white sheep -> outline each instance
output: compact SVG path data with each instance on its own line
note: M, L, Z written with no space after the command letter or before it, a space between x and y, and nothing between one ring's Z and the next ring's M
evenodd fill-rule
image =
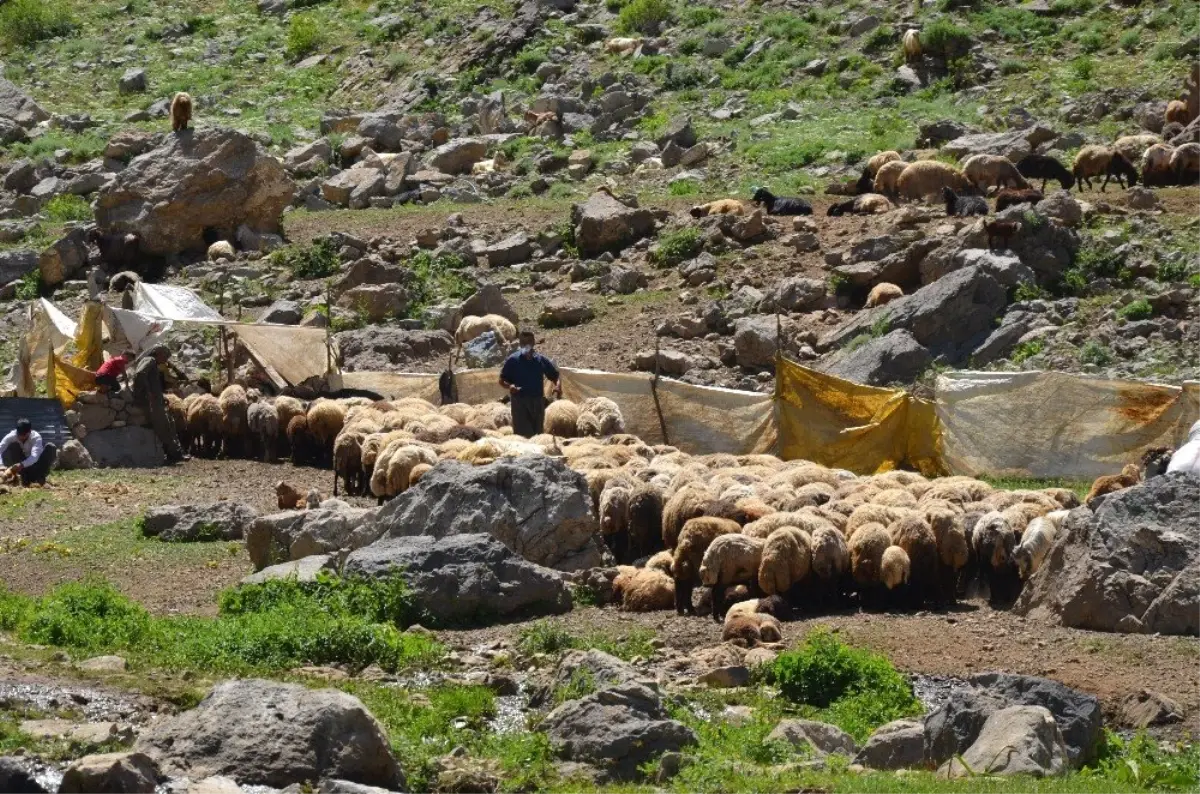
M274 462L276 458L280 423L277 410L275 406L263 400L259 400L250 404L247 408L247 424L256 453L261 453L263 460L267 462Z
M1028 579L1041 567L1055 540L1058 531L1069 510L1060 510L1035 518L1029 523L1021 537L1020 543L1013 552L1013 560L1022 579Z
M902 41L903 50L906 60L910 61L920 58L923 53L922 46L919 33L917 29L909 29L903 34Z

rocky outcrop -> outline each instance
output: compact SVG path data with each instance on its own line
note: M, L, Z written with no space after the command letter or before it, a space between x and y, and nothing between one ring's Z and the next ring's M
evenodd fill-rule
M1018 613L1072 627L1104 631L1197 635L1200 631L1200 475L1172 473L1105 497L1094 512L1082 507L1069 514L1044 564L1027 582L1014 608Z
M923 724L917 721L901 719L890 722L876 729L856 756L854 762L870 769L891 770L921 767L925 766L925 732Z
M584 650L571 650L562 655L550 679L543 685L534 690L530 697L530 708L539 708L550 703L555 695L573 682L583 679L590 681L593 687L600 689L637 682L653 688L656 684L630 664L601 650L595 648Z
M392 370L401 365L433 358L443 361L454 348L453 337L445 331L408 330L392 327L368 327L339 333L335 337L343 358L343 365L346 371L371 371Z
M206 504L168 505L151 508L144 517L141 524L143 534L148 537L157 537L161 540L171 542L189 541L240 540L251 522L257 517L257 511L248 506L232 502L223 501Z
M21 128L30 129L37 124L50 118L50 114L43 109L16 85L7 79L0 78L0 118L9 120Z
M590 257L606 251L618 251L635 241L653 234L655 227L655 214L650 210L626 205L607 192L597 191L581 204L574 205L572 209L572 223L574 227L576 243L582 256Z
M687 726L669 718L658 692L640 683L629 683L600 691L582 698L566 702L548 714L543 726L552 745L560 756L568 760L589 763L601 768L609 777L620 780L635 780L640 774L639 766L669 751L678 751L697 742L695 735Z
M44 250L40 255L38 264L41 282L45 285L51 287L59 285L65 281L80 276L88 261L88 250L86 233L83 228L78 226L67 230L63 236Z
M852 350L848 348L836 353L818 367L824 372L856 383L878 386L894 383L912 383L933 361L928 350L917 342L909 331L900 329L875 339L870 339Z
M799 751L805 751L820 755L835 753L853 758L858 749L853 737L836 726L818 721L801 719L783 719L767 736L765 741L784 741Z
M73 762L64 772L58 791L64 794L85 794L89 792L120 792L124 794L144 793L149 794L155 791L159 775L159 770L152 759L142 752L125 753L117 752L82 757Z
M165 256L187 250L204 251L206 230L211 230L224 239L234 239L239 226L244 225L259 233L280 233L282 212L291 202L296 190L280 162L263 150L252 138L238 131L218 128L200 128L169 136L154 149L133 159L111 184L100 191L95 206L95 219L102 232L138 233L143 253Z
M964 753L951 759L939 769L939 776L954 778L982 775L1026 775L1037 777L1060 775L1067 771L1066 750L1061 733L1053 715L1042 706L1013 706L992 713L986 720L977 738Z
M334 689L309 689L299 685L260 680L233 680L216 685L196 708L156 722L140 736L134 748L157 761L165 774L197 779L218 774L230 777L240 783L280 788L330 777L397 790L404 786L404 776L391 752L385 730L357 698Z
M474 138L462 138L443 144L433 151L426 162L429 167L437 171L448 174L470 173L472 165L486 157L488 144L486 140Z
M566 612L571 608L571 599L563 578L559 573L522 559L488 534L463 534L436 538L431 536L389 537L349 553L343 567L343 575L384 577L400 569L419 608L437 624L468 622L489 618L525 617Z
M453 461L443 461L412 487L382 507L365 531L396 537L423 535L441 538L451 535L490 534L528 561L560 570L575 570L600 566L604 558L596 533L598 526L585 478L557 459L539 455L502 459L480 467Z
M247 551L256 571L271 565L296 560L312 555L326 554L344 548L358 548L376 539L379 535L365 528L364 524L376 511L370 508L355 508L339 500L331 499L324 502L316 509L286 511L259 517L251 522L245 533Z

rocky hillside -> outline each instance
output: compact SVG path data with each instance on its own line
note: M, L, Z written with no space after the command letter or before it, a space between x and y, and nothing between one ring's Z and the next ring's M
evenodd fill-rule
M982 222L917 202L873 215L826 216L880 150L957 164L974 154L1048 154L1069 165L1081 146L1146 135L1125 145L1140 173L1142 152L1153 143L1196 141L1196 126L1165 128L1167 103L1180 95L1200 40L1200 2L1099 3L1094 0L1007 2L686 4L665 0L432 2L275 0L171 3L8 0L0 6L5 83L0 84L0 295L6 360L26 301L41 291L72 308L89 263L189 283L232 314L321 324L329 279L348 368L442 367L466 298L488 284L504 293L503 313L545 328L545 349L564 363L610 369L655 368L694 382L769 389L777 312L787 353L858 381L913 383L946 366L1049 368L1176 381L1197 376L1197 192L1187 185L1064 194L1004 212L1019 229L992 254ZM759 184L781 195L811 196L813 217L690 217L688 207L719 197L746 199ZM169 133L169 99L180 90L194 96L194 130L185 138ZM93 220L104 235L138 233L145 258L125 257L87 237ZM895 305L860 312L873 286L896 283L906 295ZM199 336L183 346L191 368L207 369L211 342ZM234 256L205 261L205 245L228 238ZM467 360L487 364L504 352L485 343ZM908 30L918 30L919 52L903 45Z

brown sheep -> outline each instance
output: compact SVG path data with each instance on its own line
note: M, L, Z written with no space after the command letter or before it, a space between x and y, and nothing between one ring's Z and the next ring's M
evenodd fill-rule
M895 522L887 528L893 545L898 546L905 552L910 562L911 578L909 583L910 599L915 606L925 600L927 595L936 599L940 597L937 591L939 554L936 538L932 529L920 515L913 513Z
M188 128L193 112L193 100L188 92L177 92L170 103L170 114L173 132L178 133Z
M851 570L854 581L858 585L860 597L870 599L879 589L883 553L891 544L891 538L882 523L872 522L861 525L849 540L849 547Z
M1171 160L1175 150L1167 144L1157 143L1146 149L1141 158L1142 180L1147 187L1172 185L1176 180L1175 175L1171 167Z
M882 306L904 295L902 289L897 285L885 282L880 282L873 287L868 295L864 308L872 308L878 306Z
M905 170L909 164L903 161L898 160L883 164L875 175L873 186L874 192L895 200L898 196L897 183L900 176Z
M908 164L900 174L896 181L896 191L900 199L919 200L932 195L940 197L943 189L948 187L957 192L968 191L970 186L965 176L956 168L940 161L926 160Z
M675 581L676 611L680 614L693 614L692 593L699 580L700 570L705 553L715 538L724 534L739 533L740 526L733 520L704 516L688 520L679 535L678 542L674 549L672 570Z
M199 394L188 398L191 402L187 409L187 428L192 441L192 452L203 457L216 458L221 446L223 425L221 408L217 398L209 394Z
M675 602L675 583L671 577L658 570L649 569L623 568L613 582L613 591L614 599L623 611L636 612L645 612L671 609Z
M289 422L286 432L293 466L310 465L315 464L318 453L315 442L308 427L307 417L303 415L293 416Z
M701 583L711 589L713 619L722 620L727 605L726 590L738 584L756 582L765 542L739 533L727 533L714 539L704 554L699 571Z
M247 415L249 402L246 391L241 385L231 384L223 390L218 400L222 415L223 456L227 458L244 453L246 437L248 432Z
M1177 123L1185 126L1190 122L1187 103L1179 100L1172 100L1168 102L1165 112L1164 119L1166 124Z
M305 498L296 488L283 481L276 483L275 489L277 496L277 502L279 510L290 510L303 509L306 504Z
M906 552L900 546L889 546L881 557L881 571L880 575L881 581L889 591L908 584L911 576L911 562Z
M1172 153L1169 165L1177 183L1183 185L1195 183L1200 175L1200 144L1193 142L1181 145Z
M691 207L690 213L692 217L697 218L706 217L712 215L747 215L747 207L743 202L735 199L721 199L711 202Z
M881 167L890 162L897 162L902 159L900 153L893 150L888 150L877 154L868 159L866 168L873 177L877 175Z
M1015 164L1009 158L994 155L978 154L967 158L963 163L963 175L980 193L985 195L989 187L1029 189L1029 184L1019 172Z
M1141 482L1141 470L1139 466L1131 463L1123 467L1121 473L1117 475L1107 475L1097 478L1083 501L1090 507L1093 501L1104 495L1131 487Z
M1137 185L1137 171L1128 159L1113 147L1097 145L1088 145L1079 150L1073 162L1072 172L1081 189L1085 183L1090 190L1093 178L1105 177L1100 187L1103 193L1109 181L1114 178L1121 187Z

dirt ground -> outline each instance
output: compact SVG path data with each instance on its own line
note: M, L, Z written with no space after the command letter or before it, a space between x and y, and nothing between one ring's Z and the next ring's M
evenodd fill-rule
M247 461L190 461L170 469L145 471L117 470L60 474L46 490L16 491L0 497L0 579L13 591L42 594L57 584L91 575L104 576L155 613L214 614L216 594L252 570L240 543L167 544L139 538L133 522L151 505L235 498L262 511L274 511L274 486L281 478L304 490L313 486L328 494L332 475L323 471ZM817 625L830 626L851 641L882 652L908 672L963 677L988 670L1049 676L1099 696L1109 717L1114 717L1123 699L1146 689L1167 695L1185 707L1186 721L1172 730L1200 733L1200 640L1192 638L1105 634L1043 625L971 600L948 612L870 613L856 611L810 616L785 624L785 641L796 642ZM649 629L670 646L683 651L720 642L719 626L706 617L678 617L670 612L631 614L609 609L583 608L549 620L578 635L596 632L615 637L636 628ZM466 649L497 640L515 641L525 623L511 623L478 629L438 632L446 644Z

